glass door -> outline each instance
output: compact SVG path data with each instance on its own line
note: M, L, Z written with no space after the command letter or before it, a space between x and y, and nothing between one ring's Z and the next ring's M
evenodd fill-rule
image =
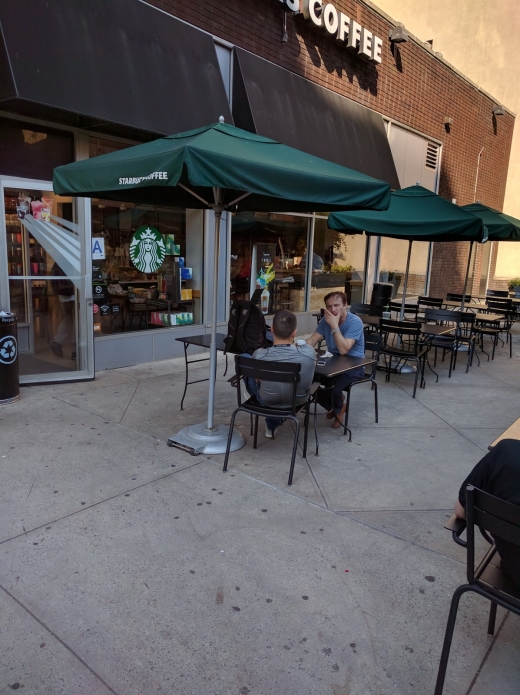
M87 300L86 294L91 286L90 267L87 260L85 226L81 206L84 201L55 195L49 182L0 179L1 193L0 232L0 308L17 313L20 382L28 384L94 378L92 324L92 303Z

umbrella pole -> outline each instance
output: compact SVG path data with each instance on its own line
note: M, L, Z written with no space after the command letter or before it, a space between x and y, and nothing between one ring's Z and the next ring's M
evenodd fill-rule
M411 258L411 254L413 241L409 239L409 245L407 259L405 275L403 290L403 295L401 305L400 320L403 321L404 319L404 313L406 298L407 287L409 274L409 270Z
M461 310L464 310L465 304L465 299L467 288L471 260L474 241L472 240L470 243L470 248L467 266L466 272L463 292L462 297Z
M217 322L218 275L219 259L220 224L222 215L221 194L220 189L214 188L215 203L212 207L215 215L214 267L211 309L210 367L207 418L206 422L185 427L167 440L168 446L179 448L193 455L202 454L224 454L228 445L228 438L230 434L229 452L237 451L245 445L245 439L239 430L235 429L230 433L229 426L214 423L214 408L217 362L216 336Z
M409 239L409 245L406 266L404 282L403 289L403 293L401 305L400 316L400 321L404 321L404 312L405 306L410 264L411 258L411 254L413 241ZM412 373L416 371L416 367L407 363L405 363L402 367L398 368L400 373Z
M210 361L209 386L207 420L207 429L212 430L214 426L214 407L217 359L216 339L217 317L218 279L220 235L220 227L222 212L221 207L214 209L215 222L214 241L214 257L212 301L211 324Z

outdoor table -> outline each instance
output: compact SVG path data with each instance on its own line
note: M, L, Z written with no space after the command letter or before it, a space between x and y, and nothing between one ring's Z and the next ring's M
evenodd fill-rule
M504 316L497 314L489 313L482 313L478 312L475 317L475 321L491 323L496 323L502 321L504 318Z
M182 342L184 346L185 368L185 385L183 394L181 400L180 409L183 410L183 404L188 385L208 381L209 377L197 380L189 381L189 365L199 362L209 361L210 357L205 357L192 360L188 360L188 346L193 345L210 349L211 335L207 334L200 335L188 336L176 338L177 341ZM225 351L225 345L224 341L227 336L221 333L216 333L216 347L217 351ZM227 375L228 359L226 353L226 368L223 376Z
M488 449L492 449L499 442L504 439L513 439L520 440L520 419L518 419L507 429L488 446Z
M371 357L354 357L347 355L334 354L327 359L318 353L317 355L318 361L322 360L326 363L321 366L315 365L315 377L335 377L354 369L361 367L365 367L373 364L377 361ZM351 437L351 432L349 428L344 426L341 421L341 425L345 431L349 433L349 437ZM332 401L331 406L332 409Z
M454 326L444 325L444 326L435 324L421 323L421 332L426 335L430 335L437 336L449 333L454 329ZM360 315L363 324L379 328L380 317L376 316Z
M465 303L464 311L472 311L477 310L480 308L485 308L487 305L481 302L471 302L469 303ZM453 300L443 301L443 306L448 309L461 310L461 302L451 301Z

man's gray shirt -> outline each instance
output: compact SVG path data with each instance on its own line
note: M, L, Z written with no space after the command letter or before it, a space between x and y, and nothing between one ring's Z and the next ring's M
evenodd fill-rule
M251 356L255 359L270 361L301 363L300 381L297 388L297 405L305 402L308 390L312 384L316 359L315 350L309 345L294 345L278 345L267 348L257 349ZM290 407L292 403L292 383L266 382L260 383L259 395L268 406Z

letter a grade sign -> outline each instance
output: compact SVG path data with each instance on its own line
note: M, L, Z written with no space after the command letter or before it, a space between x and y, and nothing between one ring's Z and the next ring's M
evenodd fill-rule
M104 237L92 237L92 260L105 260L105 241Z

